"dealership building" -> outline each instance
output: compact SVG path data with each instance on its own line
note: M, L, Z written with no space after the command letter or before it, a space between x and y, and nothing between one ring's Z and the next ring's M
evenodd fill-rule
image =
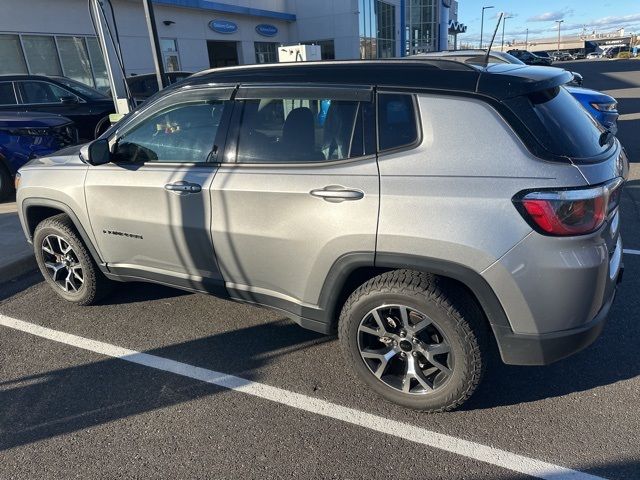
M466 32L466 27L457 19L458 2L452 0L153 0L156 21L165 70L197 71L208 68L232 65L276 62L278 46L304 44L319 44L323 59L385 58L455 48L457 34ZM106 71L89 12L87 0L3 0L0 21L0 74L21 73L68 76L99 88L107 88ZM108 17L113 13L127 75L153 72L153 59L141 0L102 0Z

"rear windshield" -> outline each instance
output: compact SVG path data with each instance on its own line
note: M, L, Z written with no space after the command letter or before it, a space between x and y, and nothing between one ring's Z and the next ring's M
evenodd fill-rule
M544 127L546 139L541 139L548 150L557 155L568 156L574 158L590 158L605 152L611 145L611 136L606 135L606 130L598 123L591 116L573 96L562 86L530 94L529 98L537 117Z

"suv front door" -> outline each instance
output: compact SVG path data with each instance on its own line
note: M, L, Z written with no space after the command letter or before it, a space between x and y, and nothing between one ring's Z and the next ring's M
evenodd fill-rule
M357 253L364 262L373 266L379 201L379 183L374 143L373 98L372 89L353 87L346 88L288 87L241 87L236 95L239 131L225 153L225 159L214 179L212 188L213 222L213 237L220 267L230 295L249 301L278 307L298 315L312 317L320 301L320 292L332 266L345 255Z
M232 88L207 89L172 94L159 100L114 132L110 140L114 162L105 165L89 167L85 183L87 208L99 250L110 271L121 276L145 278L194 289L215 292L222 284L215 257L211 236L211 201L209 189L217 169L216 156L224 141L230 112Z

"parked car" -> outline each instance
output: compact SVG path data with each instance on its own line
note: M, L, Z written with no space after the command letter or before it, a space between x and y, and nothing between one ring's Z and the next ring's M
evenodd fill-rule
M552 59L539 56L528 51L515 49L506 52L528 65L533 65L548 66L552 65Z
M412 55L405 58L439 57L474 65L484 66L486 62L486 50L476 49L470 49L466 50L458 50L435 52L431 52ZM506 63L524 65L526 64L509 53L500 52L492 50L489 54L489 63ZM583 86L583 76L576 72L571 72L574 77L570 84L576 86Z
M127 77L126 81L132 96L136 105L140 104L159 91L158 87L157 78L155 73L148 74L136 75ZM192 75L192 72L176 71L178 72L166 72L165 74L167 79L168 85L172 85L185 79ZM111 95L110 89L106 94Z
M581 52L574 53L573 56L575 60L585 59L586 57L585 53L581 51Z
M19 168L35 157L48 155L64 147L77 143L78 139L77 130L70 119L58 115L39 113L9 112L0 112L0 201L5 200L13 190L13 178Z
M591 52L586 55L587 60L588 59L597 59L602 57L602 54L598 52Z
M554 52L552 55L552 59L555 61L569 61L574 60L574 59L573 55L567 52Z
M104 128L107 117L115 111L112 99L87 86L77 87L76 82L65 79L63 83L57 78L35 75L0 75L0 112L12 111L33 112L42 112L62 115L70 119L76 124L81 140L93 140L100 132L98 127Z
M20 170L17 204L21 221L45 280L62 299L81 305L92 304L108 293L111 280L155 282L277 309L309 329L325 333L338 331L345 358L363 382L383 397L406 407L432 411L450 410L464 403L476 388L496 344L504 363L520 365L551 364L588 346L602 330L622 274L619 199L630 166L618 140L595 123L562 86L573 78L566 70L501 64L480 67L442 59L400 59L381 61L325 62L222 68L200 73L160 93L99 140L32 161ZM319 113L326 101L331 101L321 126Z
M532 53L540 57L545 58L551 59L551 57L547 51L537 51Z
M611 96L604 93L589 89L567 86L567 90L574 96L591 115L591 116L605 128L615 135L617 132L617 122L619 115L617 108L617 100Z

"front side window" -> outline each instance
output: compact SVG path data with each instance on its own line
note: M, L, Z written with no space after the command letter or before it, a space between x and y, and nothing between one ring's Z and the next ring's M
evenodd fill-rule
M346 159L362 154L362 137L360 136L360 145L353 146L354 131L359 113L360 102L354 101L322 99L278 99L269 98L258 100L247 100L245 103L238 143L238 163L288 163L329 161Z
M0 82L0 105L14 105L17 103L15 94L12 82Z
M138 163L151 162L192 163L202 163L207 162L214 151L215 140L221 123L224 110L230 102L219 100L207 100L203 99L172 105L146 118L121 135L116 141L114 149L117 161Z
M23 103L28 104L45 104L60 103L65 98L79 98L71 92L58 86L48 82L38 81L22 81L18 83L22 98Z
M379 151L387 150L407 146L415 143L418 139L418 132L415 108L413 96L408 94L382 93L378 97L378 133Z

